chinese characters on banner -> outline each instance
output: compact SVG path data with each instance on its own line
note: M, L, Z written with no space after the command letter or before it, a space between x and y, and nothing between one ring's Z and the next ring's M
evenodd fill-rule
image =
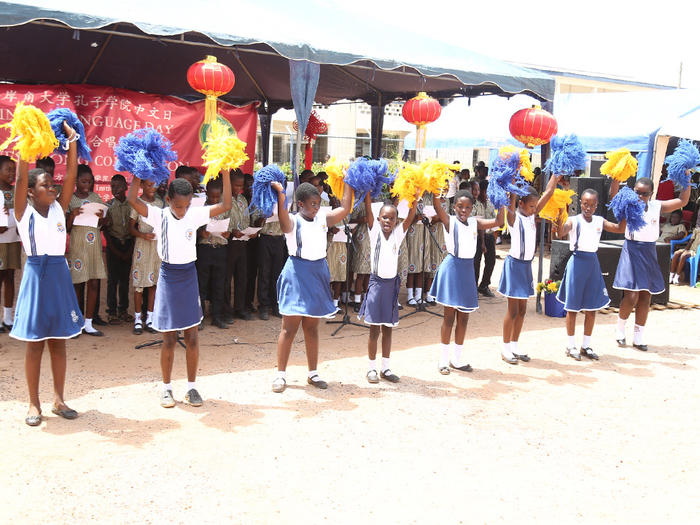
M86 138L91 149L92 161L90 165L95 176L95 190L105 201L111 199L109 181L116 172L114 167L116 160L113 149L120 137L140 128L154 128L171 141L179 159L168 166L172 174L180 164L201 167L203 149L200 142L200 127L204 118L204 101L190 103L174 97L147 94L126 90L84 85L34 85L0 84L0 124L10 121L17 102L21 101L35 106L47 113L58 107L66 107L76 113L85 127ZM219 114L233 125L240 139L247 143L246 150L250 160L242 167L244 172L252 173L258 121L256 107L252 104L240 108L219 101ZM56 182L63 180L65 155L51 155L56 163ZM0 128L0 144L9 136L9 130ZM15 157L11 145L0 153Z

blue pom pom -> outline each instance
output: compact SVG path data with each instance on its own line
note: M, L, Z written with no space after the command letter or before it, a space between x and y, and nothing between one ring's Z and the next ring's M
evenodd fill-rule
M640 200L637 194L627 186L621 188L615 196L607 206L613 213L618 221L625 219L627 222L627 227L630 232L638 231L646 225L646 223L643 217L645 206L644 202Z
M156 186L168 181L170 174L167 166L168 162L177 160L177 154L171 149L172 143L153 128L142 128L120 138L118 144L114 147L117 160L115 167L117 171L127 171L140 179L153 181Z
M52 129L59 143L59 145L54 152L59 154L63 154L67 153L69 146L68 138L65 134L63 126L64 120L79 136L77 142L77 151L78 157L86 162L91 162L92 160L90 153L91 150L87 144L84 127L75 113L66 108L57 108L47 114Z
M378 198L382 190L383 184L391 184L394 179L393 175L386 176L388 169L388 164L385 159L375 160L362 157L351 163L347 170L344 180L355 192L355 207L364 200L365 195L369 192L374 200Z
M252 187L252 193L251 202L249 207L250 211L257 207L265 218L270 217L278 203L277 192L272 189L271 182L278 182L284 187L286 183L286 176L278 166L273 163L262 168L254 174L254 179Z
M551 139L550 143L552 152L550 157L545 164L545 171L555 175L565 175L569 176L574 175L576 170L585 170L586 166L586 153L580 141L576 135L572 134L563 137L555 136Z
M487 196L496 209L510 205L510 200L509 193L513 193L522 196L527 194L525 187L527 184L523 177L519 174L520 164L520 157L518 152L514 152L504 159L499 156L493 163L489 173L489 183L487 189Z
M686 174L686 170L691 169L695 169L700 163L700 153L695 145L690 141L683 139L679 142L672 155L668 156L665 160L668 176L675 184L683 189L687 188L690 183L690 176Z

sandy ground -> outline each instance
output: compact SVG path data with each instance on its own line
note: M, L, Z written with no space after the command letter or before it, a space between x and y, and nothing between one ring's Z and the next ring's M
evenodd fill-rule
M105 339L82 337L70 343L66 399L81 415L73 422L51 415L51 375L46 351L42 379L44 422L37 429L24 425L27 395L23 373L23 344L0 336L0 427L4 451L0 459L0 518L3 523L268 523L551 523L699 523L700 420L698 310L652 311L647 331L651 352L644 353L613 343L615 315L599 315L593 343L602 360L577 362L566 357L563 320L536 315L532 300L520 345L534 358L530 363L511 366L499 360L500 334L505 300L485 299L470 321L466 347L474 372L441 376L437 370L440 319L424 313L406 318L395 331L391 366L402 378L399 384L370 385L365 381L367 331L349 326L332 338L330 325L321 327L322 376L331 384L326 392L307 387L303 343L298 337L288 374L289 387L283 395L270 392L279 320L238 322L227 332L208 327L202 334L198 387L205 400L204 407L163 409L158 405L159 348L133 349L152 335L132 336L128 326L107 327ZM175 396L180 402L185 392L184 353L178 350L175 367ZM700 290L673 287L671 298L700 302Z

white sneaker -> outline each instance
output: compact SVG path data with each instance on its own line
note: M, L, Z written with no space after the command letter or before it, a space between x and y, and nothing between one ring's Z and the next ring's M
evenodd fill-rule
M672 284L674 280L674 275L672 272L669 276L669 284Z
M675 275L673 280L672 284L679 285L680 279L679 275Z

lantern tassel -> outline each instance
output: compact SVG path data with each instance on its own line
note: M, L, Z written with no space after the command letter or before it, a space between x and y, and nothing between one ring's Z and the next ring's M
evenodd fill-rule
M215 121L217 120L217 97L213 95L207 95L205 101L205 124L211 125Z

